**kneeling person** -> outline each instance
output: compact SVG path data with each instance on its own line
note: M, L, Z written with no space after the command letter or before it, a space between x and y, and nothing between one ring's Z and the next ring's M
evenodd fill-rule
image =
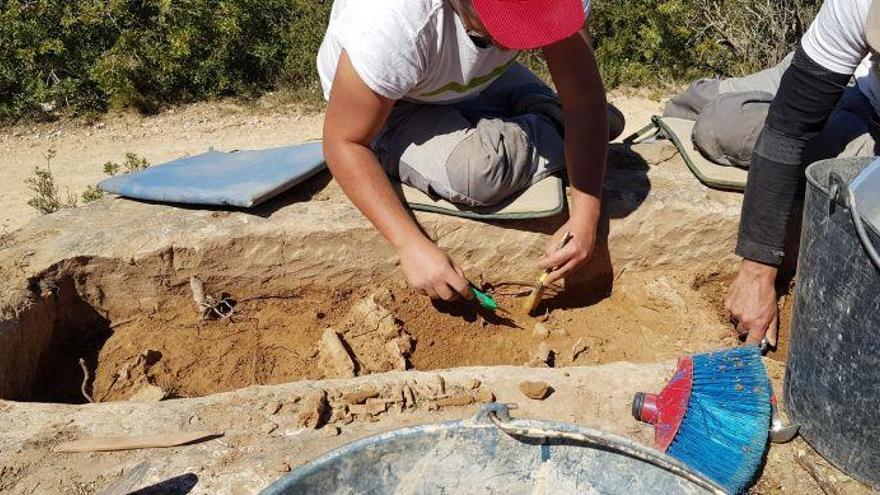
M330 23L318 57L318 67L328 107L324 127L324 150L329 168L347 195L396 249L409 284L434 299L472 298L463 271L423 234L402 205L389 180L389 175L432 195L471 207L496 204L565 166L571 186L570 220L547 242L551 247L568 231L575 237L565 248L542 259L543 267L557 267L550 277L552 283L590 258L595 242L609 133L605 95L585 24L590 0L335 0ZM518 50L542 47L559 96L517 61Z

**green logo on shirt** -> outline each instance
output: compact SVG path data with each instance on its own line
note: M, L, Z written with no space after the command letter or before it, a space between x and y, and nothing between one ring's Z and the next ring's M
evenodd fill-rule
M494 69L486 75L476 77L468 82L466 85L456 82L451 82L434 91L420 95L423 97L432 97L437 96L447 91L461 94L483 85L493 80L502 74L508 68L516 62L517 58L516 56L504 64Z

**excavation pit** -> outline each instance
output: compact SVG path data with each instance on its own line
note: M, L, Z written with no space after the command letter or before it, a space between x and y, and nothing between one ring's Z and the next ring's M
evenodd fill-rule
M426 232L463 267L470 278L497 296L501 304L515 311L510 321L463 302L437 303L416 295L404 284L395 254L326 176L318 176L294 192L252 212L203 211L113 199L38 219L14 235L0 256L4 300L0 317L0 398L19 401L76 403L195 397L252 386L339 377L339 370L327 365L319 344L328 327L339 333L357 375L403 369L423 370L502 365L561 366L599 364L616 361L655 362L692 352L734 344L722 306L723 292L734 268L732 253L741 198L738 194L707 190L678 163L666 163L675 150L655 144L633 151L616 149L605 190L604 214L592 262L539 308L537 318L522 314L522 284L540 275L536 263L550 234L563 225L564 217L492 224L429 214L416 215ZM231 317L205 320L194 303L189 280L199 276L209 294L226 293L235 304ZM394 321L393 329L372 333L356 310L366 300L378 306ZM550 358L535 360L543 342L550 351ZM386 356L396 344L402 354Z
M518 416L568 422L619 434L649 446L653 431L630 418L630 401L635 392L661 389L677 356L736 344L722 301L736 266L733 252L741 202L740 194L708 190L696 181L669 145L639 145L631 155L612 154L599 237L593 260L532 318L522 314L518 285L502 283L534 280L547 237L562 226L565 216L525 222L484 223L429 214L415 214L420 224L478 285L486 287L514 312L514 323L497 318L463 302L435 303L414 294L404 283L395 253L325 175L257 210L244 212L210 211L111 199L43 217L4 238L0 247L0 422L7 426L0 438L0 492L99 491L149 465L139 486L167 487L174 479L197 482L197 491L209 493L255 493L292 469L350 441L404 427L471 417L484 399L519 403ZM97 454L59 454L52 450L63 441L197 430L224 433L224 438L186 447ZM757 492L810 493L811 485L792 471L795 448L773 447ZM190 277L199 277L210 295L228 294L235 302L232 317L203 320L190 289ZM357 377L340 379L349 368L329 365L321 351L329 327L337 335ZM372 414L363 393L379 391L370 408L409 386L418 402ZM555 391L543 400L528 400L518 386L526 380L547 382ZM316 424L309 422L308 399L326 392L329 413ZM775 385L781 381L783 366L766 362ZM534 359L543 346L552 353L546 364Z
M169 270L168 257L205 259L196 253L166 251L135 263L118 259L77 258L60 263L31 280L32 303L18 315L16 330L26 338L11 346L10 331L0 349L3 363L18 363L19 375L5 382L4 398L25 401L78 403L126 400L195 397L257 385L346 377L327 363L321 337L329 327L339 334L357 375L405 369L431 370L470 366L521 365L558 367L610 363L615 361L654 362L734 343L722 318L721 289L729 276L685 266L624 270L613 278L593 272L583 280L575 281L544 300L535 317L523 313L523 286L510 280L494 279L482 273L483 285L514 313L511 318L499 316L466 301L438 302L419 296L393 277L379 284L329 286L266 273L259 277L230 276L226 270L209 265L185 270ZM206 293L227 293L235 303L232 314L205 319L192 299L191 276L203 278ZM250 266L246 257L235 260L238 273L260 273L266 267ZM535 357L544 342L551 351L549 358ZM236 251L232 246L217 246L218 251ZM359 278L357 265L346 268Z

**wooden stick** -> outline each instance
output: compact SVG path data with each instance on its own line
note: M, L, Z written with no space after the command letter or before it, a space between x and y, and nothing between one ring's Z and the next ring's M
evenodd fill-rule
M825 495L839 495L839 491L833 486L828 478L824 476L814 464L808 460L806 454L802 451L798 451L795 457L797 462L816 482Z
M81 385L81 392L84 398L90 403L94 403L94 401L88 393L86 389L89 378L89 372L86 366L85 362L83 358L79 358L79 363L84 375Z
M90 438L59 444L52 450L57 453L74 453L108 451L115 451L152 448L164 448L185 445L215 438L222 437L223 433L198 431L194 432L183 432L140 436L120 437L108 437Z

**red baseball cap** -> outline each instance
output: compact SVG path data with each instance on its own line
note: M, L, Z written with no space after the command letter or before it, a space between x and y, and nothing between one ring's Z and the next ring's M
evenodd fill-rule
M507 48L520 50L536 48L549 45L573 35L583 26L586 20L583 0L472 0L473 5L481 21L492 37L497 43Z

